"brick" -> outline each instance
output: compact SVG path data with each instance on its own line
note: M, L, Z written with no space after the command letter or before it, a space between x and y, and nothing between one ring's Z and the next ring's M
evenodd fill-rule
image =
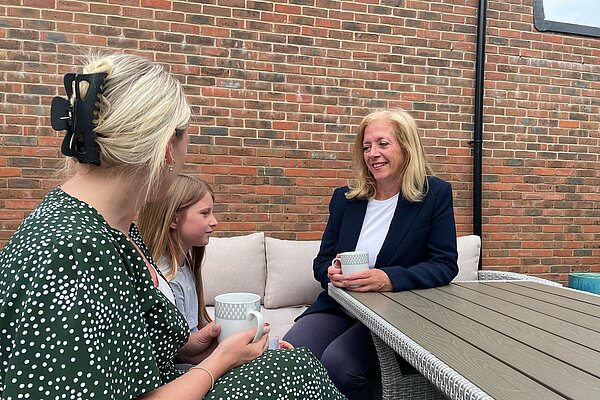
M141 0L141 5L145 7L155 8L168 10L171 9L172 5L172 1L168 0Z
M34 202L57 183L53 174L63 161L59 150L63 134L49 129L48 106L52 96L62 92L62 76L79 57L76 45L107 46L144 54L166 65L185 84L193 111L187 169L210 178L217 192L217 208L226 211L225 235L264 229L273 236L319 240L326 221L328 202L334 187L345 185L353 176L349 154L358 122L373 107L401 106L411 111L418 120L423 142L436 171L453 183L458 234L471 233L472 148L476 9L465 3L384 1L352 2L296 0L284 4L262 1L223 0L212 5L150 0L142 4L107 4L61 1L62 9L26 7L31 3L10 7L0 22L6 33L0 52L0 72L4 77L0 92L0 170L15 176L0 177L0 208L11 198L18 213L7 219L0 215L0 246ZM598 268L598 248L580 246L600 241L597 205L599 132L599 78L594 73L600 54L598 39L531 31L524 15L531 15L531 2L489 3L484 128L484 263L487 268L524 272L564 281L569 270ZM26 28L28 40L7 40ZM17 203L28 195L32 203Z

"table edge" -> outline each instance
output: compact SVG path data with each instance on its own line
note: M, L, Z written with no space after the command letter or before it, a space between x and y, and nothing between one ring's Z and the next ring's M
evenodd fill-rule
M399 354L439 389L443 393L452 399L461 400L494 400L489 395L400 331L368 308L355 300L342 289L336 287L329 283L328 294L333 298L345 309L357 318L390 347ZM381 324L381 328L372 324L375 319ZM392 337L391 332L395 332L395 338L399 341L399 345Z

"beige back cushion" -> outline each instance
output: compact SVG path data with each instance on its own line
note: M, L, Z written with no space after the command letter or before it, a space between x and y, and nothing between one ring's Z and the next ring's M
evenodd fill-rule
M214 297L219 294L230 292L246 292L255 293L264 298L265 291L266 269L264 233L260 232L248 235L226 238L211 238L207 247L202 272L204 287L204 294L207 305L214 305Z
M285 240L267 237L265 241L267 262L267 278L265 290L264 304L265 308L275 308L313 303L319 293L323 290L313 275L313 261L319 250L320 241L307 241Z
M458 261L459 271L458 275L452 281L478 280L478 266L480 254L481 241L479 236L475 235L468 235L457 238Z

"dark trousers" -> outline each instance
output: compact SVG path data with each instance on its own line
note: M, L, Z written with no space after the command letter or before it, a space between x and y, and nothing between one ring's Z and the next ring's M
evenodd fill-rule
M326 368L332 381L341 392L350 400L367 400L369 396L368 377L378 370L378 364L376 352L370 332L364 325L354 318L340 311L309 314L299 319L283 338L296 347L304 346L310 349Z

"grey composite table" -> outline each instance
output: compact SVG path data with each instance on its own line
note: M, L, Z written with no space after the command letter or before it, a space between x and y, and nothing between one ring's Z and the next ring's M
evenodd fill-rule
M600 297L574 290L527 281L456 282L443 287L394 293L362 293L346 291L329 285L329 294L352 314L362 321L374 334L415 367L445 395L453 399L600 399ZM384 385L394 385L393 381L383 382Z

